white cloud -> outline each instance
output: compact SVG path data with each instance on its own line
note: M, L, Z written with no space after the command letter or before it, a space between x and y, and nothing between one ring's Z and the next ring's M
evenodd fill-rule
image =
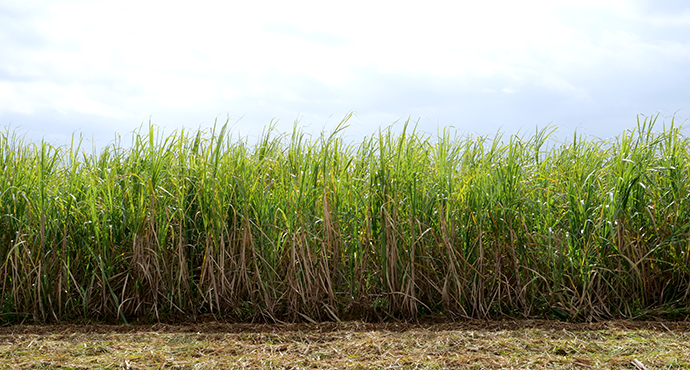
M50 111L104 118L104 122L122 122L115 130L133 128L151 115L162 124L195 126L219 115L245 116L246 125L266 125L273 116L290 122L299 114L312 123L356 109L362 122L388 124L377 120L419 114L433 122L465 119L503 122L508 119L495 112L547 123L554 119L552 111L520 108L532 104L532 99L556 98L549 106L575 110L559 117L581 117L584 111L597 116L609 103L603 97L612 90L631 103L614 111L631 121L645 95L634 95L637 89L670 96L652 110L687 108L687 72L690 61L690 41L678 36L688 30L687 12L647 1L593 0L555 2L538 0L465 2L353 1L335 4L321 1L182 2L170 1L14 1L0 10L0 53L8 56L0 61L0 118L10 113L25 114ZM612 85L631 80L646 81L646 85L619 91ZM13 16L2 18L3 9L11 9ZM675 86L667 75L678 74Z

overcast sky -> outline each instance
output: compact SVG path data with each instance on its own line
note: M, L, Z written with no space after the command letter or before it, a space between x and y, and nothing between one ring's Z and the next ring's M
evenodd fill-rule
M637 114L690 119L690 2L683 0L624 0L362 1L145 1L3 0L0 4L0 125L62 144L75 131L104 144L117 133L125 135L149 120L166 129L211 127L215 119L234 122L233 132L256 137L272 119L278 119L280 131L290 131L296 118L308 132L319 133L336 125L349 111L357 112L347 133L355 138L409 117L419 122L419 129L434 134L438 127L453 126L463 133L492 135L499 130L508 134L533 132L536 126L556 125L562 134L581 133L606 138L635 126Z

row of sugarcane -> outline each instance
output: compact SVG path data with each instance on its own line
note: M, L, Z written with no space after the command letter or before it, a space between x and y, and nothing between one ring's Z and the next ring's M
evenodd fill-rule
M281 134L270 124L256 142L233 137L225 125L195 132L182 129L167 135L150 124L135 132L128 146L117 140L100 150L86 150L78 138L63 146L31 142L9 129L0 136L0 321L147 320L204 315L239 321L292 321L414 319L430 315L452 318L540 317L575 321L658 316L685 317L690 311L690 143L674 120L660 124L656 116L639 118L635 128L606 141L575 134L560 142L553 138L555 128L539 129L532 135L461 136L449 128L432 135L419 132L411 121L387 127L360 141L347 143L342 137L348 117L332 131L313 138L295 126L293 133Z

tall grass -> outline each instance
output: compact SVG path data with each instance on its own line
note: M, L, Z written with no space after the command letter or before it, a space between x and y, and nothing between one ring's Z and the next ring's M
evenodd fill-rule
M418 132L410 122L383 130L354 144L343 141L347 118L331 132L312 139L296 126L291 134L280 134L270 125L255 145L232 137L225 126L208 131L176 131L167 136L150 125L134 133L130 146L116 141L100 151L87 151L76 137L68 147L30 142L8 130L0 136L0 257L0 317L4 320L57 321L76 318L128 320L209 314L240 320L272 321L409 318L438 313L453 318L511 316L590 320L690 313L690 144L673 121L659 129L656 116L638 120L637 127L607 141L576 135L557 145L550 138L554 129L537 130L532 136L461 137L446 129L434 136Z

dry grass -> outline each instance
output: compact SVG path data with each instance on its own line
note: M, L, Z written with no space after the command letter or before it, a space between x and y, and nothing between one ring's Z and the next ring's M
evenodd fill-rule
M99 325L13 326L0 328L0 368L64 368L157 369L261 368L390 369L395 368L428 369L466 368L471 369L562 369L583 368L606 369L633 369L632 360L637 359L648 369L690 368L690 323L634 322L620 321L592 324L572 324L544 321L505 321L501 322L469 321L449 324L367 324L359 322L340 323L265 325L209 323L184 325L112 326Z

